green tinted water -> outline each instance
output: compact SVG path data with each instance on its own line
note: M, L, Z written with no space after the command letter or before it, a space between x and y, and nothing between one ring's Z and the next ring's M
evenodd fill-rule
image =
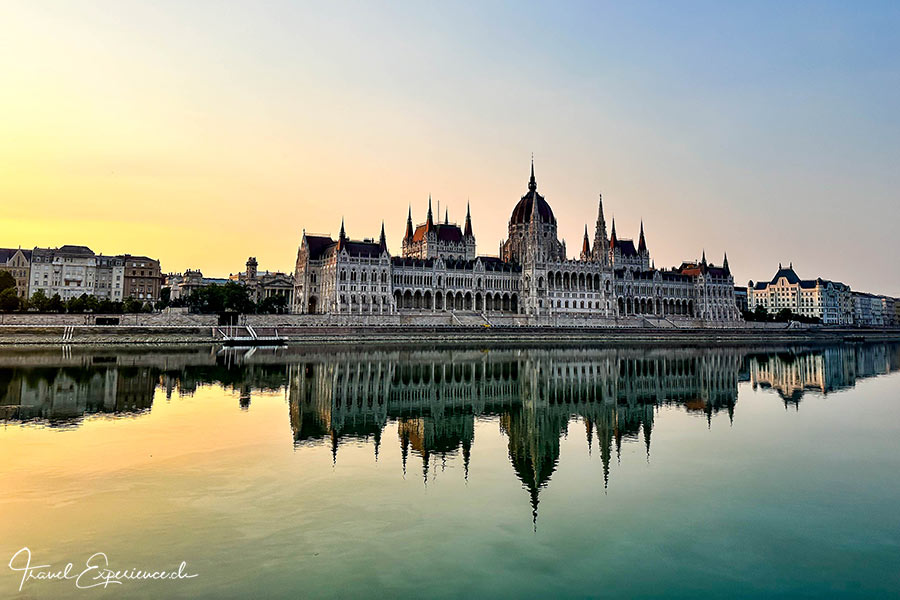
M817 348L396 350L371 348L338 351L181 349L157 350L71 349L0 353L0 473L4 484L0 494L0 595L30 597L497 597L891 597L900 586L900 373L900 345L882 344ZM29 547L34 565L73 563L73 579L97 551L116 569L173 570L184 560L191 579L114 583L107 589L78 590L74 581L25 580L7 564L22 547Z

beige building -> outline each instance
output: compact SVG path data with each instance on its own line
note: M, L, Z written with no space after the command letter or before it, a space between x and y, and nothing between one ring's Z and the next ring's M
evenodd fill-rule
M823 324L836 325L853 324L853 301L849 286L839 282L835 282L819 278L812 280L801 280L791 266L784 269L781 264L770 282L749 282L747 292L748 309L752 311L758 306L762 306L770 313L775 314L785 309L802 316L820 319Z
M27 298L29 283L31 264L32 250L14 249L1 248L0 251L0 271L7 271L12 275L16 282L16 287L17 295L21 298Z
M152 302L159 300L160 289L163 280L159 261L145 256L134 256L126 254L122 258L124 262L124 298L132 298L139 301Z

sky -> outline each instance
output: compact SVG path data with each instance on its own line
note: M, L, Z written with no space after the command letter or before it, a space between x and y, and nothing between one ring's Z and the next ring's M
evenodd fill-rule
M65 2L5 0L0 12L0 247L83 244L105 254L143 254L160 259L167 273L198 267L211 277L238 272L251 254L263 269L292 271L302 231L337 235L342 217L351 238L377 237L383 220L391 252L399 253L409 206L416 222L424 221L429 193L453 221L462 222L469 200L479 254L497 254L513 207L526 190L532 153L539 188L552 207L571 256L579 254L585 224L593 235L599 193L620 237L636 237L642 218L649 249L658 268L701 256L718 263L726 251L737 284L771 278L780 263L791 263L802 278L826 277L860 290L900 296L900 35L900 4L893 2L466 3L396 2Z

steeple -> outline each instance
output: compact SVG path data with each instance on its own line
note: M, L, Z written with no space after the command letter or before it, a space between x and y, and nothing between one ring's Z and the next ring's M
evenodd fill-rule
M614 216L612 222L610 242L610 249L614 249L617 243L617 240Z
M730 270L728 262L727 253L726 251L724 254L723 264L723 268L726 274L730 276Z
M640 253L645 253L647 250L644 233L643 224L642 220L641 220L639 240L638 251Z
M534 192L537 186L535 177L533 156L532 154L531 169L531 173L529 182L528 187L529 191Z
M472 225L471 224L470 207L469 202L467 202L467 210L465 224L464 235L467 237L473 237Z
M590 251L590 247L588 235L587 225L585 225L583 243L581 254L581 260L588 260L591 255Z
M343 249L347 241L345 232L344 219L342 218L341 228L340 230L337 248L339 250Z
M704 249L702 254L701 265L705 267L707 265L707 261L705 255L705 249Z
M404 241L411 241L413 237L413 230L411 214L411 205L408 210L408 217L406 231L404 238Z
M384 225L384 221L382 221L381 230L379 241L379 244L383 252L386 250L386 241Z
M429 194L428 209L426 227L426 231L431 231L434 227L432 211L432 201L431 194Z
M607 236L607 232L602 202L602 194L600 194L598 204L598 216L596 224L594 242L593 246L595 255L594 260L604 261L607 257L606 250L609 246L609 241Z

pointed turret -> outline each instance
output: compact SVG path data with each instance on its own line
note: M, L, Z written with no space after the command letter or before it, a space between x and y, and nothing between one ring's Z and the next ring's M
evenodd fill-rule
M411 205L408 210L408 217L406 231L404 238L404 241L411 241L413 237L413 228L411 214Z
M727 252L725 252L724 255L723 264L723 268L726 274L730 276L730 268L728 263Z
M595 255L593 260L604 261L607 257L606 250L609 245L602 201L602 194L600 194L598 204L598 216L595 229L595 235L593 247Z
M590 259L591 255L588 233L587 225L585 225L582 250L581 253L581 260L586 260Z
M613 217L612 222L610 241L610 249L614 249L617 243L617 239L615 225L615 220Z
M705 248L702 253L701 264L702 266L706 266L707 265L707 261L705 255Z
M449 221L448 210L445 206L445 220L444 224L449 224Z
M473 237L473 234L471 222L470 207L467 201L467 211L466 215L464 235L467 237Z
M342 217L342 221L339 236L337 248L339 250L343 249L347 241L345 230L344 220Z
M638 249L638 252L642 254L647 252L647 250L644 233L643 222L641 219Z
M386 239L384 225L384 221L382 221L379 242L380 247L382 251L386 251L387 248L386 243Z
M434 227L432 209L432 199L429 193L428 209L426 227L426 231L431 231Z

